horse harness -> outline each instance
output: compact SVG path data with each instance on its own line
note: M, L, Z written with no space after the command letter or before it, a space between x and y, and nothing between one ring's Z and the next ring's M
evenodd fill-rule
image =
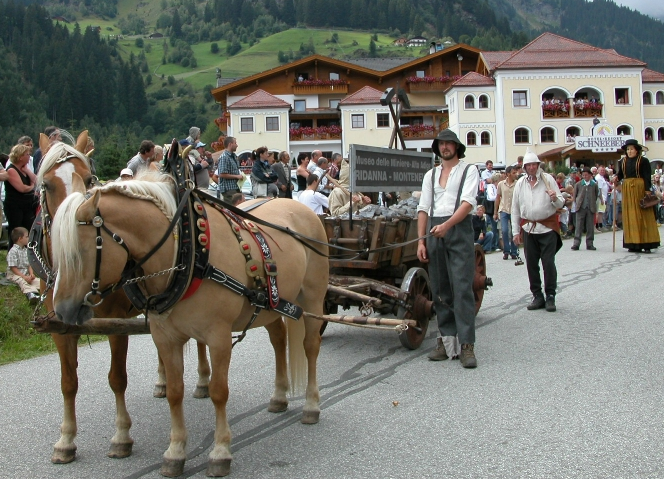
M187 176L187 170L183 168L182 161L169 155L166 171L171 170L177 186L178 208L162 238L138 263L130 257L129 249L122 238L107 227L99 210L91 221L78 222L79 226L91 225L97 229L95 271L90 291L85 295L84 304L91 307L99 306L105 297L122 287L133 305L147 314L149 310L162 313L174 306L177 302L193 295L204 279L209 279L248 299L251 305L255 307L254 313L240 335L235 337L234 345L246 337L246 331L251 327L261 310L272 310L298 321L303 312L302 308L279 297L277 281L277 266L272 256L269 244L260 230L256 225L212 202L206 201L221 212L228 222L238 241L240 249L246 261L246 273L254 282L253 288L247 287L240 281L209 263L210 230L205 207ZM127 253L127 260L119 281L99 291L103 242L102 231L108 234ZM135 276L148 259L153 256L175 230L179 243L176 266L145 276ZM138 282L168 273L173 273L169 288L164 292L147 297ZM257 244L262 255L262 262L252 258L250 245L240 235L241 228L248 231ZM170 151L178 151L176 146ZM97 302L93 303L94 298L98 298Z
M50 235L50 228L53 220L48 209L45 184L42 181L39 197L39 207L34 221L29 233L29 241L27 246L28 260L36 276L46 283L46 287L35 310L35 314L45 299L46 292L54 285L56 275L53 271L52 265L48 261L48 251L45 236ZM68 154L56 160L56 164L60 164L79 157L76 155ZM96 186L102 186L96 176L92 174L92 182Z

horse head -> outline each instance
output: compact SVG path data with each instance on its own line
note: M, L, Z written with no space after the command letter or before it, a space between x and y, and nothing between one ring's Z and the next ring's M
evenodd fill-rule
M42 213L46 219L53 218L59 206L70 193L74 192L72 174L75 173L82 179L86 189L91 187L94 179L91 170L89 158L84 153L88 138L88 133L85 129L78 137L75 146L70 146L63 142L58 142L51 145L42 133L40 140L40 146L44 155L41 163L37 181L40 186L41 193ZM48 226L48 221L43 222Z
M58 272L53 293L54 311L64 323L81 324L92 317L92 308L97 308L107 295L114 295L134 272L148 274L156 270L160 271L172 267L177 238L174 231L172 241L167 241L156 252L148 253L163 235L170 231L169 224L177 208L174 198L172 178L157 173L144 175L146 179L119 183L112 183L86 192L83 179L74 172L72 185L74 190L60 205L53 222L51 234L53 263ZM169 276L164 274L154 278L145 278L142 283L148 295L163 291L168 284ZM145 258L145 264L135 265Z

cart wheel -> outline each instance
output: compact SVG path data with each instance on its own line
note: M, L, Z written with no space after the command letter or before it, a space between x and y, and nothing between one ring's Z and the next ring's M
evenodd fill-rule
M476 244L475 247L475 274L473 284L473 289L475 301L475 315L479 312L482 304L484 293L488 284L486 276L486 265L484 252L481 246Z
M407 302L409 307L399 307L397 314L397 319L412 319L416 320L418 325L416 328L411 327L399 334L400 341L404 347L413 350L419 348L426 334L429 322L432 317L432 298L428 274L424 269L418 267L414 267L409 269L403 279L400 290L408 292Z

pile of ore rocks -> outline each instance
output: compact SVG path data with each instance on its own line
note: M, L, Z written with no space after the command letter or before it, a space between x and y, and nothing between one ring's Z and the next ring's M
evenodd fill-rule
M376 217L383 217L386 219L391 220L403 218L408 218L412 219L417 217L417 207L419 203L419 198L413 197L409 197L408 199L402 200L396 204L389 207L384 207L379 205L371 204L368 205L359 210L359 212L353 214L353 218L370 219ZM345 213L337 217L341 219L349 219L349 214Z

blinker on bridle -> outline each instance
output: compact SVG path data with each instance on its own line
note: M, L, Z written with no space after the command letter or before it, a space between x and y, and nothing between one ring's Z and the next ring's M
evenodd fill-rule
M89 221L77 221L77 226L85 226L89 225L95 227L97 232L95 240L96 246L95 271L90 291L84 297L83 304L90 307L95 307L100 305L106 297L125 285L169 273L173 271L182 271L186 265L179 265L148 275L131 279L131 275L137 271L148 260L155 254L168 238L178 222L183 210L187 206L187 201L192 190L187 188L168 227L160 240L140 261L136 262L131 258L131 254L123 239L118 235L114 233L106 226L98 207L95 216ZM102 230L108 234L114 241L124 249L127 255L127 260L119 281L108 286L103 290L99 291L103 241ZM92 303L90 298L98 295L99 299L98 303ZM86 201L91 197L90 193L85 194Z

